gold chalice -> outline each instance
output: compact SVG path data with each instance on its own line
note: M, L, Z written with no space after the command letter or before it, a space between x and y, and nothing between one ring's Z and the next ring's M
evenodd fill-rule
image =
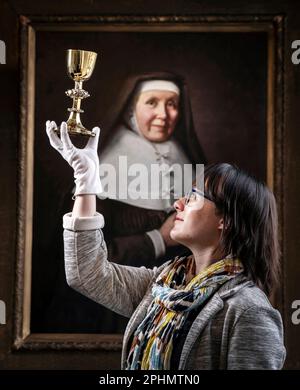
M81 100L90 96L89 93L82 88L82 84L90 78L93 72L97 56L97 53L89 51L69 49L67 52L67 69L69 77L75 81L75 88L66 91L66 95L73 98L73 103L72 108L68 108L70 115L67 121L68 133L71 135L96 136L93 132L85 128L81 123L80 114L84 112L80 107L81 105ZM60 132L59 127L54 131Z

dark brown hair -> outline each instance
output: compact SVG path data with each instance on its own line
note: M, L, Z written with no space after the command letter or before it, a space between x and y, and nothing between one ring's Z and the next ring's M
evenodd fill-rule
M278 223L277 208L275 198L271 190L263 183L257 180L237 167L229 164L222 163L207 166L204 173L205 187L205 191L211 200L215 202L217 209L222 213L224 222L224 227L221 238L221 244L226 254L230 253L240 259L244 265L246 274L268 295L278 282L279 278L280 264L279 260L280 254L278 240Z

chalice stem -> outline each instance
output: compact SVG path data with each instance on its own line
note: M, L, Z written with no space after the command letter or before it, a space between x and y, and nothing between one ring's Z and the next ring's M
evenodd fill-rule
M74 97L73 102L72 110L79 112L81 112L80 110L81 102L81 98L77 97Z
M81 101L82 99L80 97L76 96L74 96L73 100L73 104L72 109L77 110L79 113L80 111ZM75 81L75 90L82 90L82 86L83 82L81 81Z

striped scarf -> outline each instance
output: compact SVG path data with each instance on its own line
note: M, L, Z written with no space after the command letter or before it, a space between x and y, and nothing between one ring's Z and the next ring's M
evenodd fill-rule
M131 370L169 370L174 343L184 324L189 312L203 304L208 298L212 296L221 285L230 279L243 272L243 267L240 260L227 257L207 267L187 283L187 275L194 274L195 264L193 256L177 258L163 270L154 283L152 289L153 300L148 309L145 317L136 330L134 334L130 350L127 359L126 369Z

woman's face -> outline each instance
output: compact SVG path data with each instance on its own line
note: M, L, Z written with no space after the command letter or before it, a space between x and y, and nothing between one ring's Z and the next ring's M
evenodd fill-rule
M153 142L163 142L169 139L174 131L178 118L179 110L178 112L179 97L175 92L167 91L154 90L152 91L145 91L140 94L136 103L135 112L138 125L141 132L146 139Z
M221 232L223 228L223 220L214 203L200 195L192 198L188 204L185 204L185 198L178 199L174 204L177 214L173 227L170 233L170 237L174 240L192 249L196 247L209 247L207 246L215 247L219 242Z

